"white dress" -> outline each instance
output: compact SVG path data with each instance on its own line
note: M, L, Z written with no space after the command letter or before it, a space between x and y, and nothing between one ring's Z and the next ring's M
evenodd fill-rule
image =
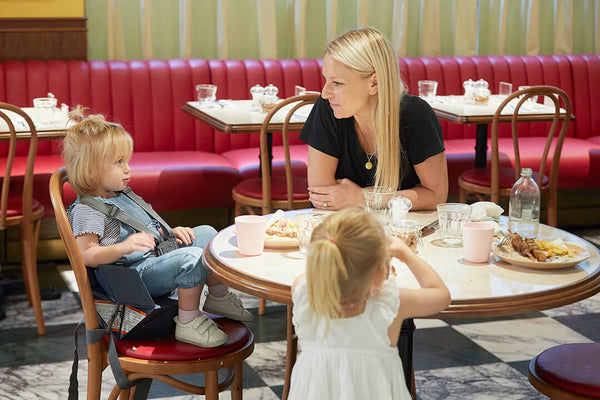
M293 369L289 396L290 400L374 399L383 400L391 399L410 400L411 398L406 385L401 360L396 346L391 347L387 332L388 328L396 316L400 302L397 286L392 282L386 280L378 295L368 298L364 313L354 317L330 320L329 330L325 336L325 320L316 321L310 309L306 281L304 279L295 289L293 295L293 322L299 339L301 352Z

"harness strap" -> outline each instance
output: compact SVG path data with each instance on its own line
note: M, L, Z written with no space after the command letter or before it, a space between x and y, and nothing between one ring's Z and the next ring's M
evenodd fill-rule
M80 198L80 202L112 218L116 218L118 220L140 232L148 233L160 242L164 239L154 231L149 228L123 211L118 207L114 205L110 205L90 196L82 195Z
M86 344L94 344L102 340L108 334L110 339L109 343L108 356L109 364L116 382L121 390L127 389L135 386L135 393L132 400L146 400L153 379L147 378L142 378L134 381L130 381L122 369L119 360L113 335L109 333L115 317L118 311L115 311L107 329L98 329L86 330ZM69 380L68 396L68 400L78 400L78 380L77 376L78 368L78 329L85 324L85 320L78 323L74 331L74 359Z
M135 194L129 186L121 192L132 200L139 206L147 213L161 224L166 235L167 239L175 238L175 235L171 228L155 210L146 202L139 195Z

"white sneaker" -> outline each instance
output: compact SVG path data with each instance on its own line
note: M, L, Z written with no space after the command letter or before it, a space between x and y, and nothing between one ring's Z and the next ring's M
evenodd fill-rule
M225 343L228 338L227 334L220 330L213 321L203 314L201 314L189 323L185 324L181 324L177 316L174 318L176 325L175 334L175 338L179 341L202 347L217 347Z
M228 292L224 297L216 297L210 294L207 295L203 308L205 312L222 316L239 321L249 321L253 320L253 315L244 308L240 299L233 292Z

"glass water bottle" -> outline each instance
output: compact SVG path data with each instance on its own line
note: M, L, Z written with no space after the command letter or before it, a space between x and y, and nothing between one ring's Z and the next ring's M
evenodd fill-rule
M515 184L511 190L509 207L509 218L508 227L511 232L516 233L524 237L537 237L539 227L540 205L540 191L538 186L532 177L532 169L528 168L522 168L520 178Z

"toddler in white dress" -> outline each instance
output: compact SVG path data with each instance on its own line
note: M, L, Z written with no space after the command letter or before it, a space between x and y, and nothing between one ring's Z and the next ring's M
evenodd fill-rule
M401 360L396 347L403 319L433 314L444 309L450 302L449 291L436 272L397 238L389 238L375 217L360 209L345 209L326 218L313 232L307 261L306 274L296 279L293 288L293 323L299 338L301 351L292 373L289 399L411 399L404 378ZM396 257L408 265L420 285L421 289L404 289L387 280L390 256Z

